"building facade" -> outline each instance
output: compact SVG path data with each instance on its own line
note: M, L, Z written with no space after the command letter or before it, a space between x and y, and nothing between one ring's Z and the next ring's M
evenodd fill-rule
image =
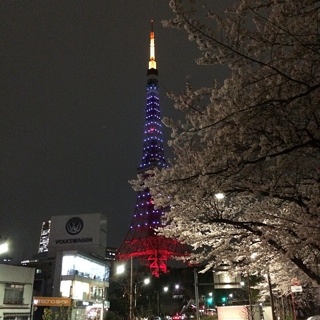
M42 223L38 254L31 260L22 263L36 267L35 275L34 320L41 319L45 308L50 308L57 310L62 307L70 313L71 320L102 320L104 314L109 307L109 303L106 299L106 294L109 283L110 262L106 260L107 219L99 213L92 214L72 215L53 216L50 221Z
M32 319L32 310L33 288L35 269L25 267L0 264L0 320L28 320Z

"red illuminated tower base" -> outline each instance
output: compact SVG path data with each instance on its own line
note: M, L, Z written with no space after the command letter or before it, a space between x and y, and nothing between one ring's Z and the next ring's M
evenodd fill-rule
M136 205L130 228L123 243L117 253L117 260L126 260L132 258L137 258L141 262L149 265L152 275L159 277L160 273L166 273L168 260L187 255L187 247L174 239L156 235L155 229L164 226L162 219L166 209L155 209L152 198L148 189L138 192ZM144 130L143 156L140 166L138 170L138 174L144 175L147 170L154 168L164 168L167 166L164 156L162 123L161 123L158 84L158 71L156 67L155 55L154 36L153 28L151 28L150 37L150 54L149 67L147 73L147 95Z

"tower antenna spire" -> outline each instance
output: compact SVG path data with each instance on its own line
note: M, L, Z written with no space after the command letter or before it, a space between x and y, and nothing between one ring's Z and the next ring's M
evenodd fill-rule
M152 69L157 69L156 65L155 56L155 38L153 28L153 20L151 20L151 24L150 39L150 53L149 66L149 70Z
M167 238L162 235L158 234L157 229L165 226L164 215L171 208L156 208L150 190L146 188L138 191L136 203L130 227L122 244L117 251L117 260L124 260L136 258L142 263L149 266L152 275L159 277L161 273L167 273L168 269L167 265L169 260L173 260L177 257L185 256L189 253L187 246L181 243L175 238ZM158 72L156 68L153 25L153 21L151 19L150 44L150 56L149 67L147 71L146 99L145 114L145 121L143 133L143 149L141 162L137 170L139 175L142 179L146 179L150 175L149 170L157 168L162 169L168 167L164 155L164 136L161 119L159 97Z

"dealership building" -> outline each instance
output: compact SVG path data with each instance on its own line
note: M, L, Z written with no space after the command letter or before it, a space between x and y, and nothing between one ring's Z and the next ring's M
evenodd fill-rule
M35 294L33 302L34 308L33 313L34 319L41 319L44 308L52 308L57 311L61 307L67 308L71 315L71 320L102 320L109 306L107 299L107 289L109 285L110 262L106 259L107 239L107 219L100 213L91 214L71 215L53 216L50 220L42 224L38 254L34 256L32 260L22 261L23 265L32 266L36 269L34 286Z

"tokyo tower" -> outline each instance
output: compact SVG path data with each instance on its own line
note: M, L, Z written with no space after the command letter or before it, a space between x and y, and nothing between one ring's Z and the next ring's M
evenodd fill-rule
M187 247L175 239L165 237L158 235L154 229L165 226L162 217L167 209L162 208L155 209L152 197L148 189L137 192L137 199L133 217L129 231L127 233L124 241L118 250L117 255L117 260L126 260L136 258L143 264L149 265L152 275L159 277L160 273L167 273L167 262L175 257L187 255ZM166 161L164 155L164 149L163 132L160 114L158 74L155 57L155 40L153 28L153 23L151 20L150 45L150 53L149 66L147 72L146 101L143 148L143 154L141 163L138 169L138 174L145 175L147 170L154 168L163 168L167 167Z

